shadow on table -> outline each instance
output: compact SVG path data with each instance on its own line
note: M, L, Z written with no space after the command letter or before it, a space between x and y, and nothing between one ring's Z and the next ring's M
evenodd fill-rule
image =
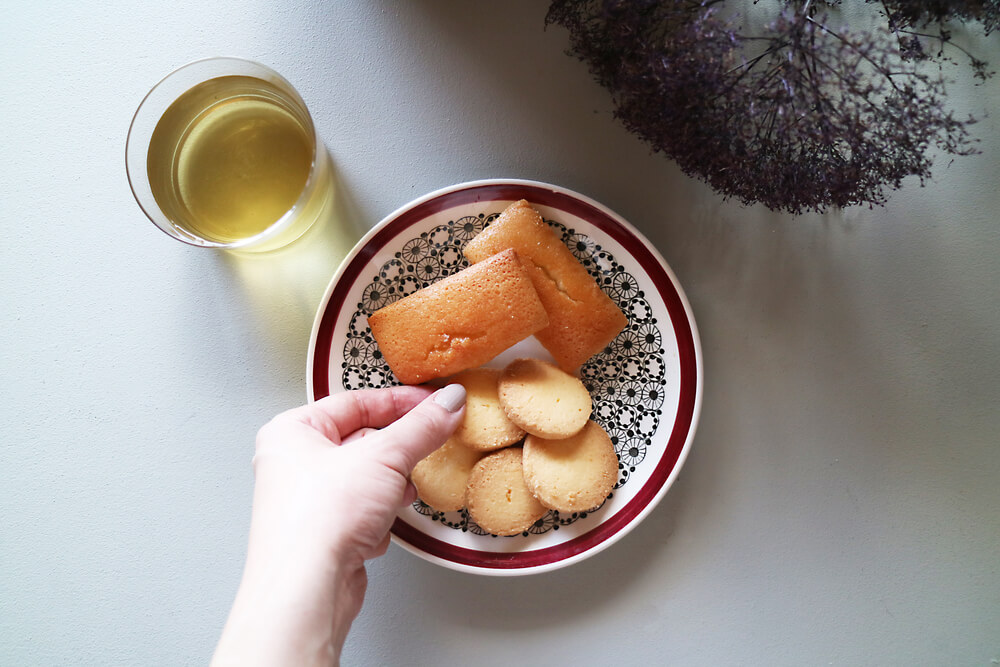
M265 253L218 253L219 261L242 287L246 307L257 324L256 331L270 351L279 358L280 366L291 377L301 377L305 369L304 358L313 321L325 290L342 261L367 230L348 191L344 187L334 164L334 195L330 206L313 226L300 238L284 248Z
M665 558L669 558L670 540L683 513L689 511L687 498L690 485L683 482L683 472L660 505L630 533L604 551L570 567L544 574L516 577L496 577L458 574L423 561L412 567L421 571L410 579L414 589L410 594L420 600L428 618L447 627L462 627L503 632L516 632L563 626L592 614L599 615L635 596L635 592ZM659 582L675 578L660 571L654 576ZM676 576L681 578L683 568L678 568ZM470 601L484 601L481 606Z

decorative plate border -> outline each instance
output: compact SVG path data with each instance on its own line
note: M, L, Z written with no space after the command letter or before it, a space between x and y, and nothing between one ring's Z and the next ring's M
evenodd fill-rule
M580 376L594 400L592 418L604 428L613 443L619 463L615 491L628 483L650 449L660 453L654 441L672 378L664 354L664 335L656 318L657 310L647 299L639 281L611 252L587 233L552 219L547 224L599 285L628 317L628 325L600 352L591 357L580 369ZM339 385L347 390L393 386L399 383L382 354L366 321L374 312L470 265L464 254L465 245L501 215L503 206L497 201L490 211L469 212L461 217L451 215L467 206L448 210L447 220L427 229L425 224L399 235L383 250L400 248L376 268L377 262L373 262L365 277L354 284L352 294L357 296L355 309L347 320L346 341L343 348ZM438 512L418 499L413 505L415 511L450 529L480 535L490 534L477 525L467 511ZM523 532L523 537L564 529L600 510L604 503L590 511L561 514L553 509ZM522 344L504 356L543 355L542 351ZM673 349L674 331L670 327L667 337ZM339 319L346 319L349 308L346 302ZM335 331L338 343L342 337Z
M628 532L655 507L677 475L690 448L700 411L702 388L702 369L700 343L689 305L670 268L646 239L627 222L595 201L564 188L538 182L517 180L491 180L464 183L428 194L387 216L356 245L331 281L314 323L307 367L308 398L311 402L330 394L329 376L334 330L339 315L347 305L347 295L377 252L404 230L427 217L455 207L471 203L525 199L536 205L558 209L587 221L623 247L640 266L659 293L668 313L677 342L679 369L679 403L665 450L644 485L619 511L585 533L554 546L519 552L492 552L466 548L435 539L398 517L392 528L393 537L399 544L427 559L455 569L479 573L503 575L533 573L559 568L601 551Z

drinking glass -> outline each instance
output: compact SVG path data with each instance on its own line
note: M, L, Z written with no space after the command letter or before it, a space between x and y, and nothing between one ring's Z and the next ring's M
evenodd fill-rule
M199 247L256 252L276 249L295 241L326 212L334 192L329 154L317 133L306 105L294 87L278 73L260 63L233 57L213 57L189 63L170 73L150 90L136 110L126 140L126 168L130 187L141 209L158 228L177 240Z

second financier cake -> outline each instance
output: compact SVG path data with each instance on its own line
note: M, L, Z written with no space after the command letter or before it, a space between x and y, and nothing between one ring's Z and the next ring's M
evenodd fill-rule
M585 361L603 349L627 324L626 317L614 302L604 293L586 270L528 202L521 200L512 204L493 222L467 244L463 253L473 262L480 262L500 251L513 247L525 264L550 320L549 326L534 335L551 354L562 370L572 374Z
M548 317L529 276L513 250L506 250L380 309L367 319L382 355L399 380L406 384L416 384L482 365L501 352L548 325Z

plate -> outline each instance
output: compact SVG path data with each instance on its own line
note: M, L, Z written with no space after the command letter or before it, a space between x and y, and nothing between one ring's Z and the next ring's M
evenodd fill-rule
M512 202L524 198L532 204L630 320L627 326L609 346L582 366L579 375L593 396L595 418L612 437L619 460L619 475L614 491L599 509L565 516L551 511L524 534L505 538L488 535L463 512L440 513L419 502L400 511L391 531L395 543L427 560L456 570L491 575L518 575L554 570L590 557L617 541L649 514L675 480L691 446L701 405L702 363L698 334L687 299L669 267L650 243L629 223L599 203L562 187L525 180L486 180L460 184L427 194L389 215L363 237L342 264L325 293L312 330L307 367L308 397L312 402L337 391L398 385L381 355L367 325L367 316L377 309L468 266L461 249ZM498 367L519 356L552 359L533 337L504 352L489 364Z

